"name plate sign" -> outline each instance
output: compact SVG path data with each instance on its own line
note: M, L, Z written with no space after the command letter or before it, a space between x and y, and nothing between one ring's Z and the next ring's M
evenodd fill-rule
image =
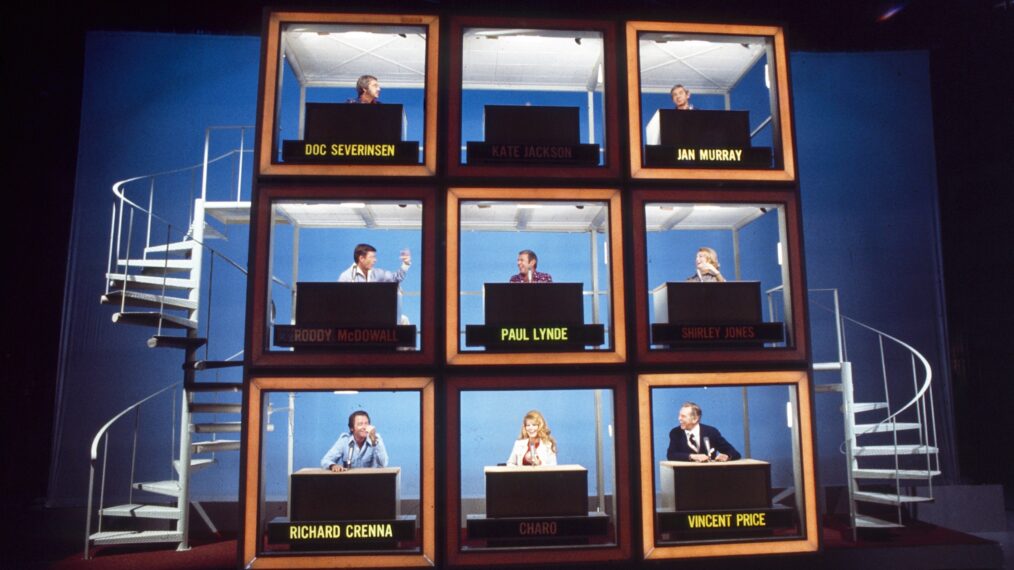
M795 527L794 509L782 506L772 508L731 510L699 511L657 511L658 527L659 531L665 533L677 533L686 535L719 533L740 534L745 532L766 531Z
M305 347L380 347L415 346L416 325L395 325L384 327L348 327L323 327L288 325L274 325L274 344L278 346Z
M466 325L466 334L465 345L473 347L484 346L490 348L522 348L526 350L581 346L597 346L604 343L604 324L582 324L580 325L532 325L528 326L512 325L508 326L488 325Z
M299 140L285 140L282 144L282 157L285 162L301 163L348 164L419 164L419 143L414 141L404 141L384 143L359 143L318 141L314 142Z
M695 168L745 168L766 169L772 167L771 161L772 153L770 147L700 147L665 145L645 145L645 166Z
M274 544L288 544L295 550L339 550L373 548L391 548L399 541L415 540L415 516L409 515L398 519L361 521L308 521L292 522L286 517L277 517L268 523L268 542Z
M466 524L469 538L516 539L525 539L599 536L607 534L609 525L609 517L603 513L590 513L586 516L528 517L504 518L487 518L481 515L469 515Z
M537 143L507 144L470 141L467 144L467 159L470 164L520 163L537 164L550 164L584 166L595 166L599 164L599 144L553 144Z
M784 338L784 323L715 324L711 325L677 323L673 324L656 323L651 325L652 339L653 344L685 345L698 344L718 344L727 345L760 344L767 342L782 342Z

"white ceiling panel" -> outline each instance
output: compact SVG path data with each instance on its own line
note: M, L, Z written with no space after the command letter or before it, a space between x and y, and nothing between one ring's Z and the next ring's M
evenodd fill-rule
M283 51L287 61L302 84L309 87L334 86L354 87L356 80L364 74L379 77L382 87L420 88L424 87L426 43L424 26L362 26L307 24L288 24L282 35Z
M693 93L725 93L731 90L748 71L765 58L766 50L762 38L753 37L707 36L706 40L700 37L675 34L641 34L639 41L641 92L668 92L675 84L682 84Z

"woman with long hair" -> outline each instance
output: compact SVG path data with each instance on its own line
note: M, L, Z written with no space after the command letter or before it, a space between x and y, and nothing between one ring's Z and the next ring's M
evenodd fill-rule
M514 445L506 465L518 466L523 465L537 466L544 465L557 465L556 454L557 450L556 441L551 435L551 431L542 414L537 410L531 410L523 418L520 434Z

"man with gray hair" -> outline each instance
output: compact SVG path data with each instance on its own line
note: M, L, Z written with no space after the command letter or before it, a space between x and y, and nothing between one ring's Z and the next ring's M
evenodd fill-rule
M703 462L715 461L722 462L739 459L741 455L721 434L717 428L700 423L702 412L700 406L693 402L688 401L682 404L678 417L680 426L671 430L669 436L670 440L666 458L671 461L680 461Z

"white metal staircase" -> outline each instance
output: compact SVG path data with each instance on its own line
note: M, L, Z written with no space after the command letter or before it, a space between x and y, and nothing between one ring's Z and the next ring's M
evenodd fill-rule
M235 200L215 203L216 211L238 213L240 217L249 217L249 203L241 200L245 132L253 127L238 127L239 145L216 158L208 159L213 128L205 132L205 161L193 167L121 181L112 186L116 201L113 207L105 291L100 301L118 308L112 317L114 323L140 325L155 329L146 346L183 350L182 379L130 405L103 425L92 440L85 545L85 558L89 557L91 546L166 542L178 544L177 550L189 549L190 506L214 533L218 531L200 503L191 499L190 476L215 464L217 453L239 450L240 440L223 434L237 434L241 429L241 377L237 372L234 381L203 381L200 372L242 366L241 352L222 360L208 360L208 338L200 336L202 272L208 267L207 291L210 298L216 258L246 275L245 268L206 245L205 238L220 236L206 224L209 166L233 157L238 162ZM135 481L141 412L166 399L173 405L172 455L168 478L152 481ZM185 224L174 224L154 212L156 181L162 177L199 171L202 175L202 187ZM134 421L129 467L130 473L126 504L105 506L110 433L115 426L125 424L132 417ZM137 198L127 196L128 186L137 187L139 183L149 183L147 206L139 205ZM210 331L211 309L209 301L205 318L205 331ZM97 509L94 504L97 472L99 477ZM93 518L98 522L92 533ZM204 359L198 353L204 347Z
M844 450L847 466L850 519L854 540L860 528L891 528L904 526L904 507L933 500L933 478L941 475L932 390L932 371L927 359L909 344L840 313L837 289L811 290L811 294L824 294L833 297L833 307L811 302L813 306L833 313L838 355L837 361L814 364L814 371L838 373L840 382L816 384L817 392L841 392L845 433ZM851 335L854 351L863 336L879 359L880 378L865 380L862 386L864 392L877 392L882 395L857 403L853 361L849 359L845 325L856 332ZM872 515L863 505L888 505ZM879 390L871 389L879 383Z

